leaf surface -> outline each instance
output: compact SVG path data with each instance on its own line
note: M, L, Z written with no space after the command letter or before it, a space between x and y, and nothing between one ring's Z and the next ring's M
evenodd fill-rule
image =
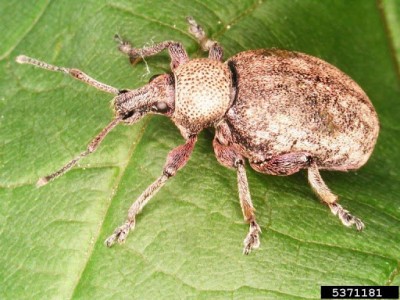
M41 1L30 3L19 1L3 1L0 6L2 41L0 47L0 254L0 299L176 299L180 298L319 299L320 285L399 285L400 259L400 164L399 117L400 113L399 30L400 9L398 1L192 1L129 1L119 0L97 1ZM118 52L112 37L117 32L138 46L169 39L183 42L191 57L205 56L188 32L184 17L192 14L210 35L224 46L226 57L247 49L276 47L304 52L321 58L335 65L351 76L369 95L380 117L381 131L377 146L368 164L359 171L350 173L326 172L322 174L328 184L341 198L341 204L366 222L366 230L361 233L343 226L313 195L304 172L287 177L266 176L247 168L250 187L258 221L262 228L261 248L247 256L242 256L242 242L248 230L242 216L237 193L235 173L219 165L212 150L212 132L206 130L201 134L190 162L151 201L137 219L137 225L125 244L108 249L103 244L104 239L123 221L132 202L161 172L167 153L184 141L173 123L164 117L147 117L135 126L120 126L109 135L97 151L64 176L39 189L34 186L37 179L54 171L82 151L88 143L111 119L110 96L62 75L15 63L17 54L24 54L58 65L78 68L97 79L118 88L134 88L144 85L152 75L170 71L167 51L132 67L124 56Z

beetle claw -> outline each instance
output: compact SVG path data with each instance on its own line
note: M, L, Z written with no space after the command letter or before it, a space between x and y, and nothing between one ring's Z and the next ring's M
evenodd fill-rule
M121 45L125 43L126 43L122 37L117 33L114 35L114 38L115 42L116 42Z
M115 229L115 230L112 235L108 237L105 241L105 245L108 247L112 247L117 241L120 244L124 243L130 231L134 229L135 224L135 220L131 221L127 220L126 223L119 227Z
M261 230L259 226L256 222L251 222L250 227L249 233L247 235L244 241L244 245L243 254L248 255L251 251L253 249L259 248L260 244L259 235L261 232Z
M353 225L353 224L357 227L355 228L359 231L363 230L365 226L363 222L358 218L349 213L349 211L345 209L340 205L335 202L331 204L329 204L329 206L333 214L338 216L341 221L345 226L349 227Z

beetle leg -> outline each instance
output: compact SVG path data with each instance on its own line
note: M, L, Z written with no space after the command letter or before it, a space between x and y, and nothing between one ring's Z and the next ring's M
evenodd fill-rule
M333 214L338 216L342 223L346 226L350 226L354 224L359 232L364 228L363 222L358 218L352 215L340 205L337 203L338 197L332 193L325 183L320 175L318 167L314 161L308 169L308 179L313 191L317 194L319 198L327 204Z
M143 58L155 55L166 49L168 49L171 60L171 69L174 70L180 65L185 63L189 61L189 58L182 44L178 42L172 41L166 41L155 44L151 46L140 48L135 48L127 41L122 39L119 35L115 35L115 38L119 45L118 49L122 52L128 55L131 61L132 62L139 58Z
M237 171L237 179L240 203L245 221L250 224L249 232L244 241L244 246L243 253L247 255L254 249L258 248L260 244L259 235L262 231L256 221L255 215L250 193L244 163L243 157L235 151L232 147L221 144L221 143L217 137L215 137L213 143L214 150L218 160L221 164L229 168L235 168Z
M20 55L16 57L16 62L23 64L29 64L51 71L66 73L74 78L79 80L98 89L111 94L118 95L121 91L113 87L98 81L81 71L77 69L71 68L60 67L52 65L24 55Z
M244 164L244 160L238 158L234 164L237 169L237 177L239 194L240 202L244 218L250 225L249 233L247 235L244 241L244 246L243 253L247 255L254 249L258 248L260 244L259 235L261 232L261 230L255 219L255 210L251 198L245 169Z
M216 41L214 41L208 38L205 32L201 26L197 24L197 23L191 16L187 17L187 21L189 25L189 31L197 40L201 47L203 51L209 51L209 58L221 61L223 60L223 49L221 45Z
M177 171L185 165L189 159L197 139L196 135L189 137L189 138L184 145L181 145L169 152L166 162L161 176L149 186L146 189L131 206L128 212L128 217L125 223L121 226L115 229L112 235L106 239L105 243L109 248L116 242L121 243L125 242L129 231L133 230L135 226L135 218L141 211L148 202L160 189L167 181L167 180L175 175Z

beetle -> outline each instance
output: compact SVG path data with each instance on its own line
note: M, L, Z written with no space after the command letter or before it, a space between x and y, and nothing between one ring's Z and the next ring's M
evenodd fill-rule
M358 169L365 164L374 149L379 131L379 121L373 105L363 90L348 76L332 65L318 58L302 53L276 49L261 49L241 52L223 62L223 47L217 42L208 38L203 29L192 17L188 17L189 30L208 54L208 58L190 59L181 43L174 41L166 41L142 48L135 48L128 42L116 35L119 50L133 60L154 55L167 49L171 59L171 74L157 75L141 88L130 90L121 90L100 82L79 70L54 66L23 55L16 57L18 63L31 64L47 70L63 72L100 90L115 95L112 101L115 117L89 144L86 150L51 175L39 179L37 185L42 186L71 169L80 159L95 151L108 133L121 122L131 126L147 114L159 114L172 118L186 142L169 152L161 174L136 200L129 209L127 220L106 239L105 244L110 247L117 242L122 244L130 231L134 229L136 216L163 185L187 163L194 148L199 132L208 127L215 127L213 146L217 159L223 166L236 170L239 199L245 221L249 224L249 231L244 240L244 255L260 245L259 235L262 231L256 220L245 169L245 160L256 171L272 175L290 175L307 168L309 183L315 193L346 226L354 225L360 232L364 227L363 222L338 204L338 198L326 185L320 175L320 169L343 171Z

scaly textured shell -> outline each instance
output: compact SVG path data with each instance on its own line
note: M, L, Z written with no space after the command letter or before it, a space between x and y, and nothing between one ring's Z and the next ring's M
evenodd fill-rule
M379 126L377 115L368 97L354 81L334 66L317 58L305 54L281 50L257 50L242 52L226 61L236 67L237 95L235 101L226 115L226 120L231 129L234 140L243 154L253 162L258 162L282 154L293 152L306 152L312 154L320 168L341 170L356 169L363 165L371 154L378 136Z

